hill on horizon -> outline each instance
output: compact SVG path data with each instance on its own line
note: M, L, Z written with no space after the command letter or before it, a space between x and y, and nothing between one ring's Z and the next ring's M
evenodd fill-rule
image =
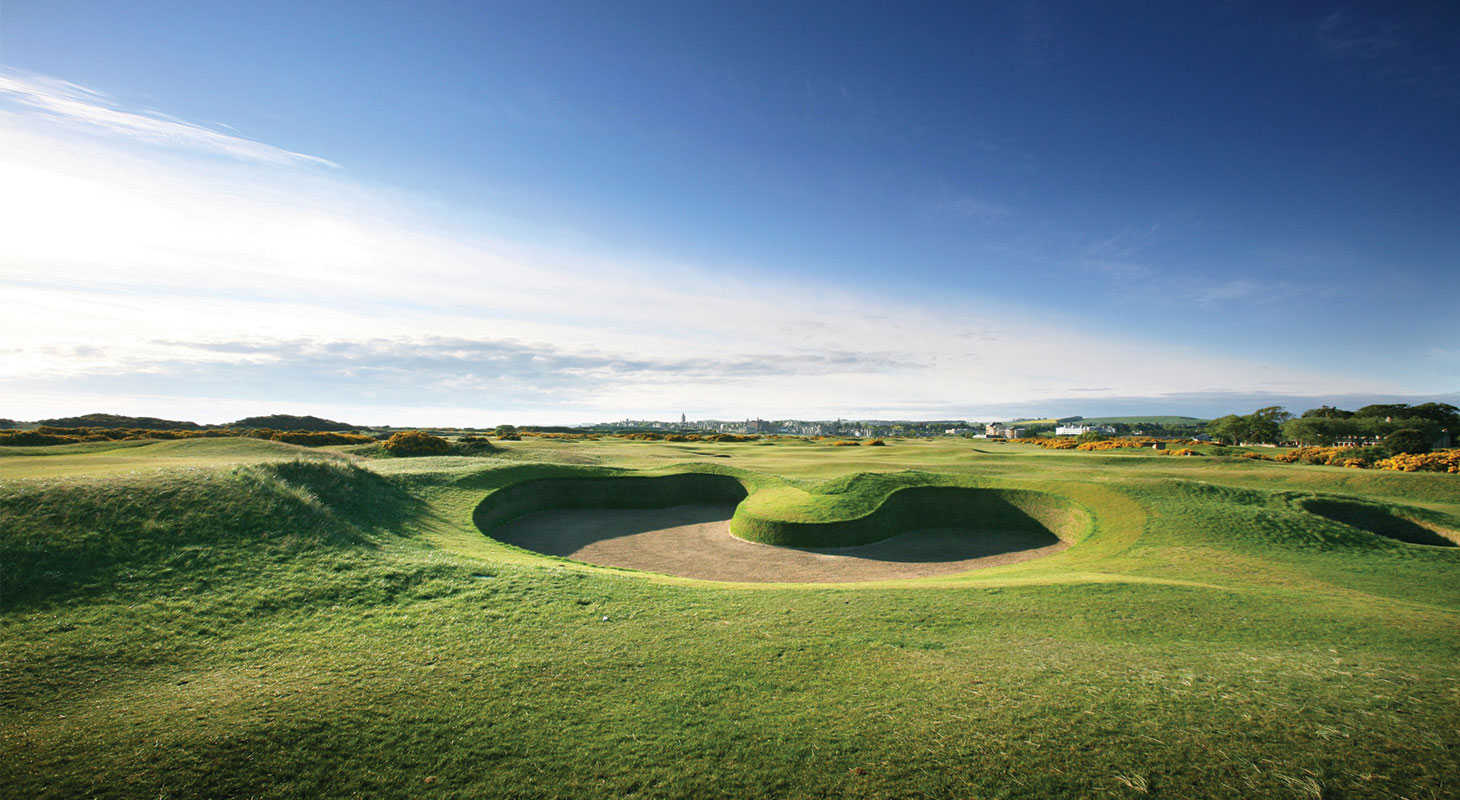
M267 428L277 430L316 432L350 430L360 426L307 415L301 416L285 414L274 414L272 415L248 417L227 424L220 427L249 428Z
M81 428L85 427L111 429L130 428L153 430L201 430L205 427L194 422L164 419L144 416L140 417L103 413L92 413L83 415L39 420L38 425L67 428Z

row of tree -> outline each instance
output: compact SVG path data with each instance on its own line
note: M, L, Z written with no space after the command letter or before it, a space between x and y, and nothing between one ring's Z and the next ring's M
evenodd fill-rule
M1295 417L1280 406L1265 407L1247 415L1228 415L1206 424L1206 433L1224 444L1261 443L1276 444L1284 442L1310 446L1359 445L1384 443L1397 452L1425 452L1437 445L1448 446L1460 429L1460 409L1453 405L1433 402L1413 406L1406 404L1376 404L1349 411L1328 406L1308 410Z

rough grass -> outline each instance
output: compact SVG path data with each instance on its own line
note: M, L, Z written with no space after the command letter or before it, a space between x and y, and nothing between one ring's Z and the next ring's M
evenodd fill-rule
M332 457L237 466L240 454L209 451L230 440L201 440L202 449L71 452L72 473L51 472L58 456L30 455L0 462L0 793L8 797L566 797L1454 797L1460 786L1460 548L1410 543L1375 532L1372 518L1314 513L1338 502L1441 528L1460 518L1460 481L1449 475L1378 473L1232 459L1049 453L1030 447L894 440L888 448L826 448L791 441L711 444L521 441L494 455L348 463ZM840 513L917 476L1006 491L1041 486L1089 511L1092 525L1078 544L1054 556L962 576L859 587L729 587L549 559L492 542L473 525L473 511L489 492L525 481L591 475L664 475L691 469L738 475L753 494L782 492L786 513L807 497L843 497Z

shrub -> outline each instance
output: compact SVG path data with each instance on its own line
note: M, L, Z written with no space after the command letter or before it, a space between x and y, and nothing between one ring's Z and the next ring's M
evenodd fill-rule
M477 455L497 450L485 436L463 435L456 439L453 451L463 455Z
M451 444L443 438L420 431L406 431L395 434L382 445L392 455L403 456L443 455L451 451Z
M1374 464L1375 468L1384 470L1412 472L1417 471L1443 472L1460 474L1460 449L1447 449L1421 454L1400 454L1379 461Z
M1388 455L1382 448L1374 447L1299 447L1272 459L1284 463L1295 463L1299 462L1316 465L1368 467Z
M836 441L830 443L830 446L836 447L840 447L853 446L851 447L859 446L859 443L855 441Z
M1422 454L1431 451L1433 438L1423 431L1412 428L1404 428L1389 433L1383 440L1383 445L1392 457L1405 454Z
M375 441L373 437L356 434L328 432L293 431L273 433L269 438L273 441L309 447L371 443Z
M1105 451L1129 448L1138 448L1148 445L1144 440L1130 439L1111 439L1109 440L1087 441L1077 445L1075 449L1079 451Z
M865 446L885 446L885 441L881 439L874 439L870 441L865 443Z
M51 434L28 431L17 432L0 434L0 446L46 446L77 443L83 440L79 437L69 435Z

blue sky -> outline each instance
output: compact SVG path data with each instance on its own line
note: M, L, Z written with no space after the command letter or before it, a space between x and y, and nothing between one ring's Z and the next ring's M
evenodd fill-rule
M0 10L0 259L0 279L17 310L0 328L10 345L2 415L23 418L99 410L176 414L208 422L281 409L392 423L572 422L630 416L982 418L1037 413L1222 413L1264 404L1393 397L1451 399L1460 391L1460 53L1460 9L1452 4L927 4L604 4L145 3L138 6L8 0Z

